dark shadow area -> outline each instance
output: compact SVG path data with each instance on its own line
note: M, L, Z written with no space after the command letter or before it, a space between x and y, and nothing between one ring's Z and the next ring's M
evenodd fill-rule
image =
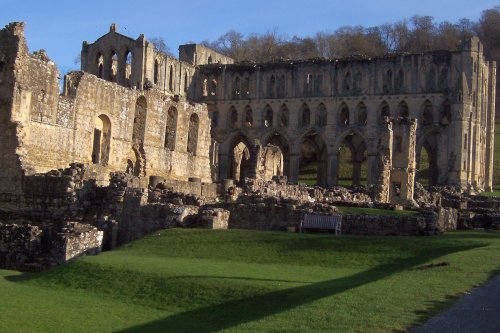
M200 308L170 316L163 319L119 331L123 333L134 332L213 332L261 319L306 304L382 279L404 270L420 265L426 262L454 252L464 251L484 246L480 244L466 246L462 245L450 246L434 249L433 253L426 256L422 255L411 259L397 260L389 264L381 265L377 267L351 276L314 283L309 285L272 292L267 294Z

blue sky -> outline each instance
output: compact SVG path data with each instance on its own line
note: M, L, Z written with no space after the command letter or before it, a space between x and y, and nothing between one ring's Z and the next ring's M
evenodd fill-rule
M135 38L142 33L149 37L162 37L175 55L178 45L191 41L198 42L205 39L213 40L231 29L247 34L264 32L277 29L279 33L291 36L310 36L319 31L333 31L344 25L354 25L373 26L410 17L415 14L433 16L438 23L445 20L454 22L463 17L476 21L483 10L499 5L499 1L481 0L420 0L416 1L394 0L352 0L348 1L294 0L283 1L267 0L238 1L216 0L151 1L115 0L49 0L45 1L25 0L0 0L0 27L12 21L26 21L26 35L31 52L43 48L59 67L62 73L77 67L73 62L80 51L82 40L92 42L108 31L111 23L115 22L118 27L118 32Z

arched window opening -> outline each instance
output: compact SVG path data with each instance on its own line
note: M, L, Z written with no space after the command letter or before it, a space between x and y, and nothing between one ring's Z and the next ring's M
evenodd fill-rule
M301 115L301 126L304 127L309 126L310 124L311 118L311 114L309 106L307 104L303 104L302 106Z
M96 58L97 76L102 79L104 78L103 72L104 64L104 58L102 54L100 53L98 53Z
M269 81L268 92L268 96L269 98L273 98L275 97L276 85L276 80L274 75L272 75Z
M322 103L320 103L318 107L317 114L317 119L316 123L318 127L325 127L327 124L327 111L325 105Z
M347 72L344 77L343 80L342 86L342 90L343 94L349 94L351 91L351 76L350 72Z
M435 86L436 78L436 71L434 67L435 66L431 66L427 74L426 79L426 87L428 92L432 92L435 91L436 85Z
M125 81L125 85L129 87L131 87L131 83L132 65L133 57L131 51L127 49L127 50L125 53L124 60L125 58L125 76L124 74Z
M238 77L236 77L233 83L233 98L240 98L241 94L241 85L240 78Z
M388 104L384 101L381 106L380 117L381 122L385 122L385 118L388 117L390 117L390 108Z
M416 159L417 165L416 180L420 183L425 186L430 186L437 185L438 181L439 172L437 164L438 144L438 133L431 133L426 137L422 146L419 151L417 151ZM451 156L454 156L453 152ZM450 162L454 164L454 161Z
M253 112L250 106L247 106L245 109L245 126L248 127L252 127L253 125Z
M427 126L432 125L433 121L433 109L432 104L430 101L426 101L424 104L422 116L422 124L423 126Z
M280 109L280 127L284 128L288 127L289 123L289 111L286 105L284 104L283 104Z
M248 146L241 140L235 144L232 150L231 173L230 177L236 181L241 181L246 177L250 175L251 171L250 160L250 151Z
M405 91L405 84L404 73L403 69L399 69L394 81L395 91L399 92L400 93Z
M146 126L147 108L147 102L145 96L140 96L136 102L134 116L134 120L132 137L132 141L139 144L144 143L145 130Z
M190 117L189 121L188 134L188 140L187 151L189 154L196 155L197 151L198 138L199 124L199 118L197 114L192 114Z
M388 69L385 73L383 77L383 93L388 93L392 92L393 88L393 73L391 69Z
M204 97L208 96L208 78L204 77L206 78L203 78L202 85L202 96Z
M110 147L111 137L111 123L109 119L106 115L101 115L95 118L94 125L93 137L92 160L92 164L99 164L105 166L108 164L109 160Z
M278 75L277 88L277 96L278 98L282 98L285 97L286 93L286 86L285 75L280 75L279 77Z
M184 92L187 92L188 90L188 75L187 70L184 74Z
M308 73L307 74L305 80L304 93L309 94L311 94L313 90L313 78L312 74Z
M441 70L439 78L439 87L444 90L448 89L448 69L447 67L443 67Z
M234 106L231 106L229 114L230 116L229 123L230 121L230 127L233 128L233 129L238 127L238 115L237 111Z
M349 124L349 110L347 106L348 105L343 104L341 107L340 118L340 126L348 126Z
M267 127L273 127L273 112L272 108L268 105L266 105L264 115L264 126Z
M155 60L154 65L154 74L153 76L154 84L158 84L159 69L159 65L157 60Z
M217 91L217 81L214 79L212 79L210 83L210 94L211 96L215 96Z
M167 119L165 137L165 148L166 148L171 151L175 150L175 143L176 139L177 125L178 113L176 108L172 106L168 109L167 114Z
M441 106L440 117L440 124L444 126L446 126L450 123L451 119L451 103L447 100L445 100Z
M365 103L360 103L358 106L358 113L357 111L358 117L358 125L361 126L365 126L367 123L367 110L365 105L363 104Z
M112 51L111 58L110 78L110 81L115 82L117 82L118 64L118 57L115 51Z
M243 79L242 93L245 97L249 96L250 92L250 79L248 76Z
M362 84L363 82L363 76L361 71L359 71L355 74L354 79L353 86L353 90L355 94L361 94L363 90Z
M172 65L170 65L169 74L169 90L172 91L174 90L174 70Z
M409 109L407 104L405 104L407 103L403 101L399 104L398 108L399 112L398 113L400 117L404 118L408 118L409 116Z
M209 56L208 59L208 64L212 64L213 60L212 61L212 56Z

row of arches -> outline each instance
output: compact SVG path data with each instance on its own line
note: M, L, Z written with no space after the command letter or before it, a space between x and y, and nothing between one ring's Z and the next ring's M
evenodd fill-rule
M382 71L378 81L379 92L384 94L399 93L405 92L410 78L408 73L402 68L387 68ZM434 64L430 64L422 70L421 83L422 88L428 92L432 92L448 89L449 69L448 65L438 66ZM340 73L337 83L336 91L340 94L345 95L355 95L364 93L367 88L366 76L363 69L353 71L349 70ZM286 73L266 73L261 80L262 89L261 92L263 98L283 98L287 96L287 84L288 76ZM306 72L301 80L303 83L302 94L306 96L321 96L323 92L323 81L324 77L323 73L316 73ZM246 74L242 76L236 74L230 82L231 97L234 99L247 98L251 93L250 75Z
M285 134L275 132L263 140L263 151L259 166L263 172L265 180L270 180L274 176L285 176L302 184L326 186L329 182L330 176L336 185L348 186L367 185L374 181L374 171L377 167L377 158L369 158L369 149L366 140L362 134L356 131L346 131L336 142L333 149L335 153L333 158L328 154L327 143L320 134L313 132L307 133L300 138L298 146L291 147ZM440 134L438 130L432 130L424 136L417 147L417 180L427 185L435 185L438 181L438 169L437 156ZM255 170L250 169L256 166L249 161L253 158L251 142L244 134L240 133L231 142L228 153L230 160L228 174L222 174L221 177L234 179L240 181L249 176L255 174ZM371 156L377 155L376 151L371 151Z
M111 121L107 115L101 114L95 118L94 123L91 160L93 164L99 164L105 166L108 164L111 147ZM146 130L147 108L147 101L144 96L140 96L136 101L135 105L132 134L132 145L136 147L143 147ZM176 107L173 106L168 109L166 116L166 121L164 146L167 150L172 151L176 149L178 121L178 112ZM198 145L200 120L198 114L192 113L189 118L187 137L187 153L191 155L196 155L198 150Z
M419 126L423 127L435 124L448 125L451 119L451 103L447 99L438 107L439 113L431 100L425 100L420 108L419 112L416 116L419 122ZM320 103L316 108L313 120L311 109L307 103L303 103L299 110L297 123L298 127L308 127L313 125L317 127L322 128L327 125L329 116L330 116L324 103ZM364 126L368 124L368 109L365 103L361 102L356 105L355 109L352 112L346 103L342 103L339 108L338 119L339 126L347 126L351 125ZM268 104L264 107L261 115L262 123L261 127L268 128L278 127L285 128L289 126L290 122L290 111L284 102L280 107L276 118L273 108ZM254 120L254 111L250 105L246 105L243 110L243 115L241 116L234 105L229 107L227 127L233 129L238 128L242 119L244 127L254 127L257 125ZM410 110L408 105L405 101L401 101L397 106L395 112L391 111L390 104L384 101L378 106L378 120L383 123L386 117L395 116L405 118L410 117ZM218 126L219 112L215 111L212 117L212 126Z
M95 67L97 72L95 74L100 78L108 81L115 82L130 87L132 86L131 77L132 72L133 54L130 49L126 48L122 52L118 52L113 49L106 53L99 51L98 50L95 59Z

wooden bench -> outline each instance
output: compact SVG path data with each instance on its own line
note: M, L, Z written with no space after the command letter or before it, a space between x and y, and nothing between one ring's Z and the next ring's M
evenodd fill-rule
M300 232L306 229L313 230L311 229L320 230L334 230L336 235L340 235L341 233L342 215L322 215L306 214L303 221L301 221Z

